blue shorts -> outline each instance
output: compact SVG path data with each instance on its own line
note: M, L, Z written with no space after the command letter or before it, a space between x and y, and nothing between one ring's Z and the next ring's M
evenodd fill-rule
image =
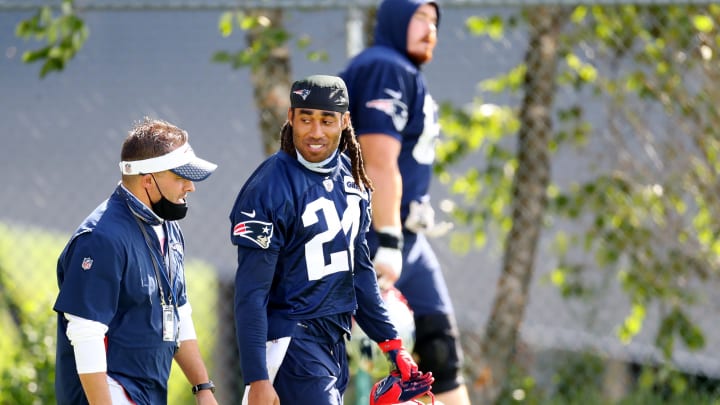
M274 381L274 387L282 404L311 405L339 405L343 404L342 397L348 385L349 375L345 342L342 338L335 344L293 337Z

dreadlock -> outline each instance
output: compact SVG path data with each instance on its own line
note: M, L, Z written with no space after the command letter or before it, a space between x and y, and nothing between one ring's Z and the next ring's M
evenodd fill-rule
M351 123L348 121L348 126L342 131L339 147L339 151L347 153L351 160L353 177L356 183L362 187L364 185L369 191L375 191L372 182L366 172L362 156L360 144L358 142Z
M283 125L281 129L280 140L281 146L280 144L281 150L293 157L296 157L296 150L294 145L292 131L293 133L292 127L290 121L286 121Z
M352 164L352 173L354 181L361 187L369 190L374 191L372 183L365 170L360 146L355 135L352 125L349 121L348 126L342 131L339 146L339 152L347 152ZM281 135L280 139L281 145L281 150L287 153L291 156L296 157L296 150L293 140L293 130L289 121L286 121L281 129Z

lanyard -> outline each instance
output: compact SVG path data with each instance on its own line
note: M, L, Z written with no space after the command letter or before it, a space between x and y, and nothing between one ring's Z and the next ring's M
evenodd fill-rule
M161 305L173 305L173 279L172 274L168 274L169 284L170 290L169 301L166 302L160 274L159 265L154 255L150 239L143 225L137 216L133 212L133 216L137 223L142 233L147 246L149 250L150 255L153 265L155 278L157 283L161 301Z

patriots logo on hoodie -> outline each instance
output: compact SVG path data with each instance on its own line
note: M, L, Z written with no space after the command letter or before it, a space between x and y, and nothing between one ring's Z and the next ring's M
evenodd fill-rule
M273 224L271 223L251 220L238 223L233 228L233 236L240 236L248 239L252 241L262 248L267 249L270 245L271 239L273 235Z
M396 130L401 133L407 124L408 120L408 107L402 100L402 92L386 88L384 92L390 96L390 98L381 98L367 101L365 105L366 107L378 110L384 113L390 117Z

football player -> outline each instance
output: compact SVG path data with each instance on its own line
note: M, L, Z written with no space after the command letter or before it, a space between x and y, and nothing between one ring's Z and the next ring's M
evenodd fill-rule
M430 390L431 375L421 373L411 356L405 349L396 329L391 322L380 295L365 236L370 224L370 200L372 185L364 170L361 156L350 121L346 85L340 77L315 75L292 84L287 120L281 130L281 149L259 165L240 190L230 215L232 243L237 246L235 309L237 337L244 380L248 386L243 402L250 405L289 404L340 404L348 382L348 369L345 339L350 333L352 315L371 339L378 343L394 364L399 378L422 394Z
M427 0L383 0L378 9L374 36L375 43L352 59L340 76L345 80L349 91L351 116L368 174L376 189L372 200L373 230L367 235L372 257L382 285L394 286L403 294L414 314L416 335L414 349L421 369L432 372L436 380L433 390L438 399L448 404L465 405L470 403L462 372L462 353L452 304L440 266L427 237L441 235L449 230L451 223L435 221L429 193L433 173L434 149L439 133L437 106L428 92L422 66L432 60L436 43L440 12L438 3Z

